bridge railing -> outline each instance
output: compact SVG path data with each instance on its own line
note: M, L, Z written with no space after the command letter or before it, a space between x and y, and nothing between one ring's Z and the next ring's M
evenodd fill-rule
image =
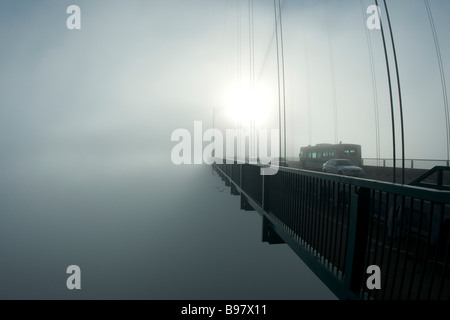
M450 160L424 159L405 159L405 168L416 169L430 169L435 166L450 166ZM362 158L362 165L366 166L389 167L393 167L395 162L396 168L402 168L402 159L396 159L395 161L391 158Z
M262 177L259 165L241 164L218 165L216 169L232 186L250 206L262 214L264 223L264 230L273 230L296 252L339 298L380 299L450 299L449 231L450 227L450 193L448 192L322 173L281 167L276 175ZM371 289L367 284L367 267L377 265L381 271L381 289Z
M445 174L450 174L450 167L446 166L444 167L440 166L436 166L411 182L409 185L425 187L434 188L439 190L443 190L450 191L450 186L444 184L444 179ZM435 175L435 178L430 181L426 180ZM449 179L445 179L447 181Z

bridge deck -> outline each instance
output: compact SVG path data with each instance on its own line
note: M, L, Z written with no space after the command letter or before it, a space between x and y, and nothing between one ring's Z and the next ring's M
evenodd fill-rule
M388 182L393 182L393 167L383 167L371 166L367 165L362 167L366 173L364 178L374 180ZM405 184L408 184L419 177L424 174L428 171L427 169L411 168L405 168ZM297 160L289 160L287 167L300 169L300 162ZM402 181L402 169L397 167L396 172L396 181L397 183ZM444 185L450 185L450 175L446 174L444 177ZM435 182L431 179L428 179L429 182Z
M339 298L380 299L450 299L449 227L450 219L450 193L448 192L340 176L310 171L281 168L275 176L260 176L260 167L247 164L215 165L217 171L231 188L232 194L241 195L242 208L254 208L263 216L264 232L275 231L310 267ZM366 268L370 265L377 265L381 268L382 290L369 290L366 286Z

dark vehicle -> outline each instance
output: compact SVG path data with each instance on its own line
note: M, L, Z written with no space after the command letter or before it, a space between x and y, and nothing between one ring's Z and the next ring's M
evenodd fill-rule
M304 169L313 170L322 170L324 163L331 159L347 159L353 162L354 165L358 166L362 166L361 153L361 146L356 144L318 144L314 146L301 147L299 156L300 160L300 168Z
M350 160L346 159L331 159L326 162L323 165L322 171L327 173L331 173L349 176L360 177L364 177L365 173L363 169L353 164Z

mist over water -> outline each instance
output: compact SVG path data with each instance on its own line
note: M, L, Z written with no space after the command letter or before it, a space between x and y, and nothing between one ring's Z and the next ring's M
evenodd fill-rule
M187 129L194 139L196 121L202 121L202 129L235 129L246 112L242 101L251 100L245 89L252 70L257 78L258 108L258 128L273 129L279 127L279 88L273 1L255 1L253 13L254 47L249 48L250 12L247 2L170 0L166 1L77 1L81 11L81 30L67 29L67 2L2 0L0 4L0 191L0 299L336 299L287 245L270 245L261 242L262 219L258 213L240 211L240 201L206 165L173 165L170 158L175 143L170 136L177 129ZM311 144L339 141L362 144L364 157L375 157L375 131L380 131L381 158L392 158L391 114L381 40L377 31L371 30L380 124L374 122L373 88L365 28L365 16L358 1L328 1L284 1L282 9L286 80L287 156L297 159L300 147ZM390 4L402 78L405 118L407 158L442 159L446 149L440 79L433 40L423 2L399 1ZM430 1L444 58L448 57L449 48L444 31L448 29L448 2ZM68 291L66 268L77 264L81 269L81 290ZM337 96L333 97L330 58L334 56ZM333 105L337 102L338 138L334 130ZM241 97L234 97L236 89L243 89ZM332 33L327 32L327 15ZM450 65L444 61L446 74Z
M262 218L255 212L240 211L239 198L231 195L229 190L217 175L213 175L209 166L175 166L171 164L159 164L141 171L112 174L97 174L93 171L85 175L48 175L43 171L14 179L3 173L0 185L0 257L0 299L336 299L330 292L286 245L269 245L261 242ZM74 264L81 268L81 290L68 290L66 268Z

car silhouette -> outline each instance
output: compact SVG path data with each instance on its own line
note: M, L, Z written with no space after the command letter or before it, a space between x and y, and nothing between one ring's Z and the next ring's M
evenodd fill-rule
M365 175L365 173L363 169L357 166L347 159L331 159L329 160L323 164L322 170L323 172L337 174L350 176L361 177Z

